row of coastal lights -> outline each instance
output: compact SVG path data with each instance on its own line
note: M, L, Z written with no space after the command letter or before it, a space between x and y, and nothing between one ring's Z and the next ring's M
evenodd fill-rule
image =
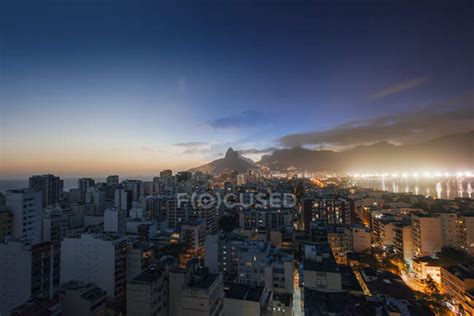
M422 177L426 178L457 177L473 177L474 175L472 171L459 172L453 173L443 172L445 173L439 172L426 172L419 173L419 172L408 173L404 172L405 173L349 173L349 176L356 178L366 178L381 177L404 178L418 178Z

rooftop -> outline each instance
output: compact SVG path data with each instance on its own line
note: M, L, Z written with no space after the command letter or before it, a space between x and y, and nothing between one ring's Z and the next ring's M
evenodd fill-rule
M193 278L190 283L189 286L191 288L204 289L208 289L217 279L220 275L221 274L215 273L211 274L206 274L201 277L203 278Z
M270 244L266 242L258 240L248 240L243 243L241 247L240 246L241 251L258 252L263 253L267 252L269 250Z
M105 298L107 293L98 287L93 287L88 291L86 292L81 295L82 298L87 300L94 301L101 298Z
M431 257L421 257L419 258L414 258L413 261L419 263L427 263L428 266L439 266L439 260Z
M162 274L163 270L155 265L151 265L148 267L134 278L133 278L132 282L146 283L150 283L154 281L159 278Z
M321 291L305 287L304 290L305 303L304 307L305 311L305 314L312 315L325 315L330 314L347 315L349 304L350 306L350 294L346 291L341 291L335 292Z
M370 291L373 295L382 295L398 299L407 300L413 300L415 297L413 293L398 276L392 273L385 271L377 273L376 278L370 281L366 280L365 281Z
M96 284L95 283L72 280L63 284L62 288L64 289L62 290L71 290L80 291L81 295L81 298L88 300L94 301L98 299L106 296L106 292L100 288L96 286Z
M227 298L233 299L250 301L259 302L264 292L264 286L253 286L245 284L233 282L229 282L224 284L224 290L226 299Z
M467 279L474 279L474 268L459 264L451 266L443 268L448 271L452 274L456 276L458 278L463 281Z
M305 259L303 262L304 270L314 271L329 272L339 272L339 267L334 259L326 258L321 258L323 259L319 261L315 259Z

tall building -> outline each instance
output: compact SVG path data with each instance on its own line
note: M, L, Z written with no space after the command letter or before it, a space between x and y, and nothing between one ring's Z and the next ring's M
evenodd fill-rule
M371 213L372 217L371 223L372 223L373 236L373 240L376 245L380 247L394 247L396 243L398 225L402 222L403 218L394 214L389 211L383 210L385 211L374 211Z
M238 282L240 283L258 286L265 286L265 274L266 260L270 253L271 247L269 243L262 241L250 240L244 242L240 247L238 257Z
M78 316L105 316L107 311L107 301L106 292L95 285L96 284L77 281L69 281L64 283L60 292L60 304L63 315Z
M188 222L188 216L192 213L193 209L191 205L186 201L178 203L177 199L172 198L167 200L166 208L167 210L167 215L168 223L169 227L174 228L181 226L183 224Z
M13 213L9 212L10 211L2 210L4 211L0 211L0 241L4 240L6 236L12 236L13 234Z
M79 179L78 180L78 186L80 193L80 201L83 203L85 203L86 199L86 194L88 190L90 187L94 187L95 183L95 180L91 178L81 178Z
M58 294L59 286L59 265L57 261L59 259L54 253L54 246L49 242L33 245L29 242L25 242L18 240L8 240L0 244L0 315L8 315L12 309L24 303L31 298L53 298Z
M103 216L106 208L106 194L104 190L94 187L89 187L86 193L86 198L85 202L88 204L92 204L93 206L93 214L89 214L91 215L98 216Z
M220 234L216 234L207 236L204 244L204 266L209 269L210 273L217 273L219 270L219 244Z
M181 227L181 234L188 250L193 252L197 254L199 250L203 248L206 237L205 227L204 223L200 222L202 223L184 224Z
M6 209L13 214L13 238L31 241L33 244L40 243L42 239L42 230L43 208L42 200L44 195L40 192L29 189L20 189L16 190L11 190L6 192Z
M132 198L132 202L139 202L142 197L144 197L144 185L143 181L139 180L126 180L122 182L122 186L126 189L130 190Z
M6 198L4 194L0 192L0 212L4 211L6 204Z
M412 237L413 243L414 257L435 256L441 249L443 244L441 234L441 220L439 217L435 217L418 213L412 215Z
M180 316L188 315L203 316L216 316L223 315L223 310L224 296L222 275L210 273L207 269L199 267L199 261L196 259L188 261L186 269L178 270L174 270L170 272L169 281L169 315Z
M93 205L73 203L75 204L71 204L71 205L70 209L63 210L63 214L65 214L66 218L67 228L70 229L80 228L84 227L85 217L85 216L93 213Z
M59 211L48 209L47 208L42 221L42 241L50 241L59 244L64 237L67 231L67 226L66 216L62 215L62 211L59 207Z
M355 214L353 204L349 199L339 196L329 196L325 197L320 197L312 199L308 199L303 202L303 213L305 228L309 233L310 229L311 223L316 222L321 222L330 225L344 225L353 223Z
M328 244L320 243L322 244L307 244L304 248L305 257L303 263L303 280L299 280L304 282L304 288L316 289L322 291L329 291L342 290L342 277L340 268L337 264Z
M280 230L288 227L292 226L292 222L293 214L294 210L287 208L267 208L263 209L259 208L248 208L250 209L241 210L239 213L239 224L241 228L248 229Z
M69 190L67 194L67 202L72 203L84 203L83 201L81 202L81 192L79 188L73 188Z
M106 291L107 295L111 300L116 311L124 311L125 306L126 266L126 239L122 237L106 235L83 234L78 238L65 238L61 245L61 282L66 282L72 280L88 282L93 282L102 289Z
M143 195L144 197L157 194L160 192L160 188L159 183L158 183L151 181L146 181L143 183L144 187L144 191Z
M348 227L340 226L333 226L328 228L327 239L335 259L337 263L343 265L347 265L347 253L352 250L352 235L350 230Z
M166 169L167 170L162 170L160 173L160 177L161 179L170 178L172 177L172 170Z
M209 268L210 272L215 273L222 271L225 280L230 279L234 280L237 276L239 263L239 252L240 248L247 239L247 237L237 234L228 234L220 232L217 234L207 236L205 244L204 258L206 267Z
M42 193L43 196L42 203L43 206L47 206L52 205L59 202L60 194L63 190L63 182L60 178L50 174L46 174L44 175L35 175L29 178L29 188L35 191L43 192Z
M355 252L362 252L367 250L371 248L371 234L370 230L369 230L363 226L355 226L353 227L352 228L352 250Z
M224 300L224 315L229 316L252 315L269 315L271 312L271 306L272 292L267 290L262 286L258 287L238 283L230 282L224 284L225 299Z
M474 291L474 267L462 265L458 265L450 266L441 268L441 293L451 298L450 304L459 312L461 309L470 310L470 305L466 298L466 293Z
M107 177L106 180L107 185L111 186L118 185L119 183L119 176L117 175L111 175Z
M127 283L127 315L130 316L151 315L158 316L168 316L168 279L166 274L166 270L161 267L155 265L151 265L128 282Z
M118 208L110 208L105 210L104 215L104 232L109 233L113 233L124 234L126 233L126 229L127 215L126 210Z
M126 189L117 188L116 190L115 188L114 206L117 208L123 209L128 211L132 206L132 195L130 191Z
M166 205L167 198L160 196L152 195L154 196L146 196L146 197L142 199L142 207L144 208L145 212L144 216L147 218L152 219L156 219L163 220L167 218Z
M146 269L151 264L155 263L155 256L154 247L153 243L147 242L143 242L139 240L128 240L127 245L127 281L132 279Z
M453 212L448 213L444 212L439 214L441 222L441 235L443 247L462 248L463 244L463 235L462 228L463 230L462 222L457 213Z
M471 215L463 215L461 218L463 247L469 254L474 255L474 217L471 213Z
M178 172L176 176L178 182L183 182L191 180L192 176L192 173L188 171L180 171L182 172Z
M280 293L284 293L289 294L293 297L294 287L294 258L291 253L287 253L279 249L272 248L269 255L266 259L265 263L266 263L264 272L265 276L265 288L271 290L274 294Z
M410 224L406 222L404 223L400 223L396 225L396 235L395 239L394 248L395 253L407 263L411 265L413 257L413 239L412 228Z

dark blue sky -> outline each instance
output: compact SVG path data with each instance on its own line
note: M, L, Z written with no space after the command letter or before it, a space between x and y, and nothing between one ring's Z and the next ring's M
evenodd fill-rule
M338 147L384 140L396 142L416 141L468 129L472 122L472 106L474 39L474 11L471 1L199 1L45 1L37 2L3 1L0 8L0 106L4 172L13 174L59 167L58 172L77 172L106 164L125 170L144 172L162 167L180 168L217 157L229 145L241 149L293 146ZM391 128L393 134L371 137L357 134L356 127L380 121L390 125L400 124L400 133ZM447 121L405 121L418 111L430 114L434 111L448 112ZM462 121L452 112L469 109ZM341 129L348 133L354 132L354 138L340 138ZM26 157L45 157L40 161ZM14 156L16 162L5 161Z

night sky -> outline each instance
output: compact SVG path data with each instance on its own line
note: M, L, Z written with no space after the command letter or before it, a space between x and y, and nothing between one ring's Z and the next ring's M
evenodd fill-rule
M0 175L13 177L48 171L62 175L155 174L163 168L184 169L221 157L228 146L245 151L253 160L275 148L299 146L337 149L385 140L395 143L415 143L443 135L471 130L474 125L474 9L471 1L297 1L78 1L2 1L0 5Z

